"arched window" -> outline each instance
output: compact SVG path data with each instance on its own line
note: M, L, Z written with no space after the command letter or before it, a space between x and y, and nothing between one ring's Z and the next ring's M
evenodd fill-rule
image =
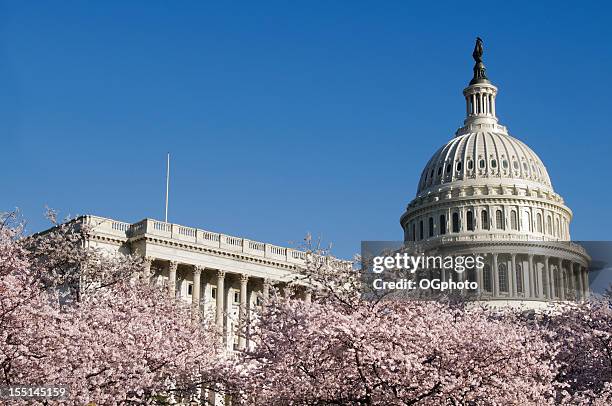
M514 210L512 210L511 213L511 229L514 230L518 230L518 225L517 212Z
M428 222L429 228L429 237L433 237L434 233L434 221L433 217L430 217Z
M419 238L421 241L424 237L424 231L423 220L420 220L419 225Z
M497 210L496 213L496 225L497 229L499 229L504 230L505 228L504 219L502 210Z
M529 231L529 232L533 231L533 226L531 222L531 216L529 211L525 210L523 211L522 220L522 225L521 227L523 231Z
M542 215L541 213L537 213L536 220L537 218L536 224L537 228L537 232L542 233L543 229L542 219Z
M446 220L445 215L441 215L439 219L440 233L441 235L445 235L446 233Z
M483 284L484 290L488 292L492 292L492 286L491 269L489 265L490 264L485 264L483 268Z
M483 210L481 213L481 225L482 229L486 230L490 229L489 228L488 214L486 210Z
M501 292L508 292L508 280L507 267L505 263L501 263L498 265L499 287Z
M547 216L547 223L546 221L547 233L550 235L552 235L552 226L551 215Z
M516 275L517 289L517 293L523 293L523 274L522 265L517 263L516 268Z
M470 231L474 231L474 222L473 213L471 210L466 212L466 220L467 230Z
M460 228L459 219L459 214L455 212L452 216L452 230L454 233L458 233Z

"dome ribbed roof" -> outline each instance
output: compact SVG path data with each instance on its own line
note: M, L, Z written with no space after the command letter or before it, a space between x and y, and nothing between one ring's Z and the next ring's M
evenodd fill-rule
M470 184L471 185L494 185L505 184L509 185L520 184L552 191L552 186L546 169L539 157L524 143L504 132L488 132L467 132L458 135L437 151L428 162L422 173L418 187L417 196L427 191L437 189L442 185L449 186Z

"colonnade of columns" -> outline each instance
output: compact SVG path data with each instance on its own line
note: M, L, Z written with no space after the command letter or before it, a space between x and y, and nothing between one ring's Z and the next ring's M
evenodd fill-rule
M273 285L283 285L278 281L249 275L245 273L234 273L219 269L213 269L197 265L179 263L175 261L159 260L148 257L144 259L143 276L147 279L156 278L160 281L167 276L167 285L170 296L185 300L190 300L193 306L200 311L209 311L214 317L215 324L223 336L229 350L237 344L237 348L241 350L246 349L249 344L246 334L238 333L238 342L234 343L232 337L241 327L238 323L248 318L252 309L260 304L258 297L264 303L269 297ZM313 292L305 287L294 293L285 289L281 292L288 296L294 294L307 301L311 301ZM155 275L152 273L154 260L157 265ZM186 292L183 282L188 283ZM183 283L177 286L179 280Z
M587 299L589 295L589 288L588 269L580 263L562 258L543 255L506 253L494 253L490 254L476 254L485 258L485 266L476 270L475 280L478 284L478 294L485 296L489 295L494 298L532 300L572 300L581 301Z

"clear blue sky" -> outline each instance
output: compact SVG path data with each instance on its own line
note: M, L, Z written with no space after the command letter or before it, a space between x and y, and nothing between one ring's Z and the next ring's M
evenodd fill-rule
M347 257L358 251L360 240L401 240L399 217L415 192L419 174L432 153L450 138L465 116L462 90L471 77L473 41L478 34L485 40L485 60L490 78L500 89L496 108L503 124L538 153L549 170L554 186L574 212L571 235L578 240L609 240L612 162L611 157L612 31L610 5L581 3L577 8L558 2L443 4L439 2L236 2L213 5L200 2L3 2L0 7L0 135L2 142L0 210L21 209L33 232L49 225L43 217L44 205L59 209L63 215L91 213L134 222L146 217L163 218L165 151L173 153L170 221L279 244L292 244L309 231L334 244L336 254Z

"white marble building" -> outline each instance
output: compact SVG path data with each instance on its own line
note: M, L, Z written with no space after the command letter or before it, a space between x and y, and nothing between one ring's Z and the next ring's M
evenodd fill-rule
M435 152L424 168L418 185L416 197L410 202L400 220L406 242L414 242L428 249L436 249L459 255L475 253L485 255L487 264L484 269L462 276L478 283L480 289L478 294L481 299L502 304L524 304L536 306L548 301L585 299L589 293L588 267L589 257L583 248L570 242L570 226L572 211L565 205L562 197L554 191L547 171L541 160L526 144L510 135L505 126L499 124L496 112L497 88L488 80L482 60L482 42L478 39L473 55L476 62L473 78L463 92L466 102L466 119L453 138Z
M247 343L245 338L235 333L240 312L245 312L257 305L258 299L267 296L272 285L282 289L287 282L293 280L300 267L305 264L306 252L251 240L150 219L131 224L111 219L88 215L75 220L90 227L91 231L86 242L87 247L143 256L145 260L145 272L154 282L167 283L178 299L190 302L213 314L218 327L224 330L228 349L245 348ZM288 293L309 301L311 297L311 291L306 286ZM340 262L346 266L350 266L349 262Z

